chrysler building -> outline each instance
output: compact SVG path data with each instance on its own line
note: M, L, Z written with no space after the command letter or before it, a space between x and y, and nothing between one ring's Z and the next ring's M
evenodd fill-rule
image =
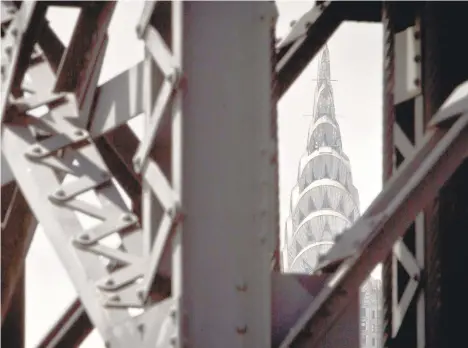
M287 219L282 251L283 271L293 273L313 273L317 265L319 256L326 253L332 246L336 237L351 226L359 217L359 197L357 189L353 184L350 162L343 150L339 125L336 119L333 91L330 73L330 59L328 47L325 45L319 61L312 122L308 134L306 151L299 163L297 183L291 192L290 207L290 215ZM361 348L380 347L380 312L381 286L379 280L370 278L361 289Z

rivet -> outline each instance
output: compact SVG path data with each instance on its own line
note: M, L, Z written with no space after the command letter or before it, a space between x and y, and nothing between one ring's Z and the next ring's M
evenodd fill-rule
M120 301L120 297L118 295L114 295L110 297L109 300L113 302L118 302Z
M145 300L145 294L144 290L140 289L138 290L137 291L137 295L140 300L143 301Z
M139 332L143 333L145 328L144 323L141 323L137 325L137 328Z
M141 39L142 35L142 27L139 23L136 28L137 37Z
M33 151L33 153L37 154L41 154L42 152L42 148L39 146L35 146L37 147L34 147L32 151Z
M132 214L125 214L124 216L123 214L122 220L126 222L130 222L134 221L134 218Z
M79 137L83 137L87 134L82 130L77 130L74 132L75 136Z
M245 325L243 326L237 327L236 330L238 334L242 335L246 334L247 330L247 326Z
M248 288L246 283L244 283L236 285L236 289L240 292L245 292L247 291L247 287Z

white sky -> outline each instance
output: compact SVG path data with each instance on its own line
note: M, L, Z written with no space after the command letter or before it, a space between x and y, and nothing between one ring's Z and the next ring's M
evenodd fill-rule
M344 150L351 160L354 183L359 191L362 211L364 211L381 189L382 137L382 27L376 24L344 23L329 41L332 79L339 80L333 84L335 105L342 134ZM37 232L27 258L27 268L26 347L35 347L49 328L76 296L76 291L40 227ZM292 187L296 184L299 160L305 151L307 134L310 122L313 105L314 81L316 77L317 62L313 61L295 83L278 105L279 116L280 206L281 232L289 212L289 198ZM118 4L109 32L109 45L100 81L105 81L129 68L143 58L143 44L137 40L134 28L143 7L142 1L126 1ZM283 37L288 33L290 21L297 19L312 7L313 1L279 1L277 5L280 15L277 26L277 36ZM48 17L53 28L57 30L61 39L68 42L77 13L72 10L61 8L50 11ZM99 336L94 331L81 347L100 348L103 344Z

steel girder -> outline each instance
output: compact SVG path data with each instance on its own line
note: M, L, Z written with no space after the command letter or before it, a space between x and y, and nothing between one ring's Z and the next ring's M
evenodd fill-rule
M405 8L405 16L398 15L403 9L387 2L384 12L385 20L386 54L386 61L394 60L394 63L388 72L388 79L394 82L393 87L386 90L385 102L388 106L385 117L387 134L390 138L385 140L390 143L389 156L385 158L391 162L384 164L393 172L397 171L407 158L412 157L423 141L426 125L422 88L420 7L411 4ZM423 283L425 268L425 213L423 208L404 235L395 243L392 253L385 262L384 269L385 280L388 284L384 291L388 310L385 315L386 325L385 333L387 344L403 345L417 347L425 347L425 296Z
M128 251L139 254L135 247L137 243L143 245L142 254L152 257L149 270L145 273L143 291L137 299L133 294L123 291L117 296L109 297L108 307L118 307L127 301L132 305L147 305L159 299L148 299L151 285L165 283L159 278L152 282L159 260L164 257L158 236L169 237L168 232L154 234L156 228L148 228L156 223L155 218L159 213L155 213L154 206L156 202L155 194L150 190L157 191L156 195L166 203L175 202L171 195L178 190L177 182L181 180L181 158L177 159L179 152L172 159L172 169L168 175L164 170L164 165L158 164L148 156L150 150L168 142L164 131L159 132L167 123L158 123L158 117L165 115L163 108L172 98L173 102L171 123L177 123L181 115L178 98L173 89L185 80L180 79L181 56L176 53L178 45L182 45L181 34L182 26L178 27L180 11L165 12L163 4L157 9L154 3L148 3L138 30L141 36L147 40L148 53L144 65L138 65L143 69L161 69L165 81L156 100L152 118L147 120L150 130L139 148L132 167L129 161L130 154L135 151L124 146L127 155L114 151L118 144L112 142L119 137L106 137L106 143L100 146L100 151L120 157L126 164L122 167L117 162L102 159L91 138L95 138L123 124L138 111L145 111L149 115L161 78L156 74L151 74L151 79L145 83L145 101L137 97L122 105L121 100L116 97L119 87L107 88L111 96L106 99L100 92L97 98L94 90L96 77L99 65L93 69L95 63L103 55L99 42L106 45L102 39L105 25L100 24L88 31L80 32L75 37L85 38L89 35L98 40L87 47L92 50L85 56L93 62L82 65L69 52L74 51L70 48L63 54L47 50L44 36L52 34L46 30L37 39L39 46L34 46L35 40L27 35L20 36L27 44L19 46L9 53L12 58L5 84L13 97L10 103L6 98L1 107L8 111L1 116L7 123L3 130L3 143L8 163L12 164L12 170L23 189L30 204L34 206L37 216L41 216L40 220L45 222L44 226L55 227L58 222L45 216L52 211L59 215L65 212L65 204L69 203L68 209L77 209L102 218L104 213L97 211L91 212L90 207L75 200L76 195L93 188L101 194L101 201L111 209L104 214L126 211L110 183L107 168L123 168L127 174L121 180L127 182L134 180L134 184L127 184L128 188L138 191L139 172L143 174L143 201L142 222L146 228L143 233L121 233L122 245ZM435 194L437 190L453 171L466 154L466 144L460 135L466 136L466 99L458 99L458 109L443 108L434 118L432 126L437 128L429 132L419 149L384 190L358 224L346 234L346 238L340 240L324 260L324 270L336 272L327 281L325 286L292 329L283 344L319 343L320 338L336 320L350 302L360 283L377 262L389 252L393 243L402 233L421 208L421 199L427 199ZM135 267L128 272L132 265L138 265L139 259L119 249L112 250L92 243L93 239L108 234L109 230L91 230L86 235L77 233L74 243L82 248L114 260L97 275L96 269L87 271L99 277L110 270L118 276L113 282L98 283L102 289L109 291L120 291L120 284L124 288L131 280L134 268L139 273L141 267ZM154 337L146 338L144 325L150 317L157 322L163 320L171 306L186 305L183 301L166 300L149 310L149 314L143 314L121 325L115 314L118 310L105 309L105 313L111 313L107 319L111 322L117 319L116 325L107 325L101 322L97 325L103 335L109 338L109 343L117 346L138 342L154 342ZM292 40L280 49L279 60L277 67L279 89L276 96L282 95L305 65L294 68L295 72L287 73L285 67L293 63L295 59L305 61L313 56L318 47L304 51L298 50L312 38L311 32L305 33L306 41L296 35ZM39 176L44 174L43 178L59 185L60 181L49 175L41 163L59 170L80 175L82 179L72 185L62 186L50 199L45 196L39 195L34 198L33 193L37 190L30 178L19 170L31 165ZM52 93L47 95L37 95L37 99L21 99L21 90L16 89L25 73L32 75L37 71L42 72L41 82L48 81ZM164 48L164 28L158 27L158 22L151 22L158 18L158 13L160 17L171 14L172 40L172 54L161 55L168 47ZM94 3L85 7L90 11L81 18L96 16L98 23L109 21L109 9L98 9L99 5ZM98 316L98 302L87 290L80 293L95 323ZM26 116L24 111L46 103L50 109L50 113L39 120ZM28 149L29 144L34 144L34 140L24 121L37 129L36 135L40 136L57 134ZM182 262L177 245L185 238L176 228L175 248L172 268L177 266L177 262ZM110 233L137 224L132 215L125 215L121 225L113 226ZM35 18L44 8L31 6L23 7L25 18ZM129 73L127 82L113 80L114 86L126 86L130 87L129 95L136 90ZM179 277L173 277L173 287L172 296L183 295L183 288L178 281ZM175 336L165 338L176 345L180 344L176 337L184 338L184 333L178 331L181 325L175 325L174 330ZM64 79L64 72L74 69L83 71L78 79ZM169 143L174 144L174 139L181 141L180 133L182 128L172 127ZM80 289L91 286L82 280L80 272L71 270ZM22 147L28 157L18 160L13 155L12 143L16 146L15 151ZM294 305L298 308L311 300L310 295L315 292L308 289L301 303L290 304L289 311ZM21 59L24 54L26 58L33 49L32 65L23 67ZM76 118L73 122L64 122L60 117L62 109ZM292 294L298 283L293 279L285 288L285 294ZM256 334L265 337L259 323L264 322L265 317L259 322L253 321ZM65 238L58 242L62 237L56 235L51 238L56 240L56 247L66 245ZM75 317L84 318L76 304L68 313L76 313ZM247 333L246 327L237 325L237 334L242 336ZM350 19L343 16L332 25L328 35L334 30L342 19ZM70 160L70 153L79 156L78 166ZM169 210L169 217L175 219L178 208L176 204L175 209ZM457 119L449 128L446 122L440 122L446 118ZM62 254L62 258L68 260L69 270L75 268L67 256ZM39 207L36 201L38 197L44 202L46 207ZM43 69L43 62L47 62L52 73ZM86 121L91 112L100 117ZM71 47L75 49L81 42L72 40ZM171 183L164 183L163 176L172 177ZM321 12L325 13L327 8L327 4L319 6ZM34 91L34 85L26 87L23 91ZM89 262L88 257L81 255L83 264ZM119 114L114 107L119 105L124 112ZM151 184L158 176L161 180L157 185ZM415 199L415 204L409 206L408 199ZM163 298L167 296L167 291L159 291ZM123 330L127 332L125 337L119 336ZM58 153L54 160L49 160L54 153ZM109 198L118 205L109 205ZM162 157L168 161L167 150ZM153 58L159 63L156 67L152 62ZM92 30L97 30L99 34L91 35ZM12 70L16 63L21 68ZM159 43L159 48L153 49L152 46ZM306 338L312 329L313 336ZM196 7L188 6L197 13ZM179 150L183 143L177 142ZM271 246L266 254L271 255ZM178 315L173 322L178 324ZM168 189L172 184L174 192ZM312 315L319 312L326 315ZM271 14L265 14L266 18L270 18ZM113 214L111 220L117 221ZM80 52L86 51L86 45ZM296 317L300 312L296 308ZM138 207L133 212L138 214ZM67 215L67 219L71 219L71 215ZM149 248L154 244L157 248ZM243 16L238 12L239 19ZM325 21L325 26L331 26ZM160 191L165 187L165 193ZM68 151L61 151L69 147ZM244 286L240 286L241 293ZM448 154L442 159L444 153ZM271 212L271 207L266 210ZM173 67L175 72L171 74Z
M356 21L377 22L381 22L381 2L367 2L357 1L353 2L341 1L316 1L315 6L294 24L289 34L283 39L279 43L277 47L277 61L276 68L279 98L286 92L296 79L331 36L343 21Z
M136 254L126 253L119 249L111 249L95 242L109 234L133 227L137 222L134 216L127 213L110 181L111 177L91 139L94 135L109 131L134 116L135 100L124 106L133 108L122 121L117 118L115 108L103 110L104 118L89 122L85 119L91 109L94 91L89 92L85 103L81 98L83 81L63 78L63 72L79 66L80 61L73 61L78 55L69 55L79 43L73 41L65 52L54 77L54 64L46 61L52 57L39 53L37 66L32 66L28 71L28 75L35 67L50 82L51 94L32 99L14 100L10 103L6 120L3 129L3 149L5 157L36 215L44 226L67 268L94 323L111 345L127 345L141 339L141 319L146 313L133 320L127 315L126 332L120 337L123 327L117 328L116 324L125 318L125 310L111 309L99 310L98 299L89 292L94 286L87 280L104 275L105 271L90 260L85 251L107 257L118 266L128 265L116 270L111 282L105 278L98 286L110 292L117 292L134 279L140 277L141 261L134 246L143 243L143 256L154 260L143 278L142 291L121 292L104 300L103 307L150 306L153 300L148 297L163 252L164 240L172 229L171 219L177 219L179 215L176 210L169 210L176 202L167 184L164 192L164 175L157 164L148 156L158 132L158 121L173 94L172 90L179 82L178 76L173 75L164 77L164 84L171 83L167 93L164 85L156 102L148 140L144 140L137 152L134 165L137 172L142 172L145 182L158 196L169 219L163 218L161 231L156 235L153 249L151 237L155 226L151 225L155 210L150 207L142 210L142 221L144 225L143 242L138 242L139 233L121 235L125 249ZM97 228L83 232L67 209L80 211L105 221ZM162 40L156 30L150 27L142 30L148 37L148 50L154 55L161 55ZM78 195L91 189L96 190L104 210L98 209L76 199ZM53 175L51 169L77 176L78 180L70 184L61 184ZM271 13L259 11L256 18L264 21L265 39L270 37ZM48 114L40 118L33 118L24 112L46 104L50 110ZM49 199L33 181L39 178L43 180L44 187L57 185L57 190ZM179 36L174 42L181 45L181 19L172 24ZM157 310L167 315L165 308L175 301L169 300L160 304ZM157 56L158 66L165 74L165 56L161 59ZM14 156L13 152L23 148L27 153L25 158ZM259 328L257 339L271 336ZM59 246L65 245L71 236L73 244L65 250ZM99 102L92 109L95 114L101 115ZM180 177L180 170L172 167L173 177ZM23 171L25 166L34 172L33 178ZM156 332L152 329L151 337L142 339L151 343ZM54 233L61 230L72 233L68 236ZM71 116L71 121L61 118L64 112ZM150 84L157 79L155 74L150 74ZM172 140L181 136L173 129ZM53 70L48 72L43 62L47 63ZM144 205L156 203L143 199ZM271 57L270 50L266 50L266 58ZM72 76L82 76L87 74L82 72ZM177 291L177 281L171 292ZM150 46L160 43L156 50ZM106 100L101 92L99 100ZM71 257L75 251L79 259ZM111 122L106 122L106 116L110 116ZM43 140L35 136L50 137ZM245 12L239 8L239 16ZM80 33L83 39L87 33ZM165 339L174 340L168 335ZM34 133L27 127L33 127ZM237 334L242 334L242 327ZM73 155L79 163L74 162ZM181 4L174 4L180 8Z

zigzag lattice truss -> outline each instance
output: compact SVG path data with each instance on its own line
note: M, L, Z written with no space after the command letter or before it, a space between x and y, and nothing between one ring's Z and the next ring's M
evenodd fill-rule
M171 303L171 299L156 305L149 295L164 247L178 215L178 199L158 165L149 156L161 116L177 92L177 81L170 71L155 103L150 131L138 149L135 163L146 185L158 199L164 213L153 245L146 245L146 234L151 233L148 227L140 226L138 217L126 207L110 172L91 137L118 125L114 124L88 128L91 107L107 41L106 31L116 3L91 3L84 6L78 21L94 23L81 28L79 38L76 32L68 49L64 51L59 60L50 63L37 35L41 35L40 30L48 4L39 2L25 2L6 28L5 40L8 44L3 44L4 62L3 90L9 92L2 94L3 138L3 152L10 169L28 201L33 212L43 226L79 292L81 300L93 322L109 344L145 346L149 342L155 342L158 334L156 330L143 330L140 322L146 315L161 319L153 312L165 310ZM179 71L176 63L181 57L176 57L166 48L160 34L147 22L140 26L140 32L154 57L163 73L168 73L168 69ZM97 225L85 230L79 222L76 211L100 221ZM174 2L174 26L181 26L181 2ZM92 205L79 198L92 191L99 200L99 206ZM29 112L45 105L49 110L43 117L35 117ZM117 245L111 247L101 241L110 236L119 236ZM87 59L83 61L73 50L79 43ZM130 308L140 308L144 313L133 318ZM174 30L173 40L180 43L180 31ZM62 178L69 174L76 179L65 184ZM26 74L33 83L21 84ZM170 340L170 329L162 340ZM78 73L70 78L72 66ZM149 211L143 201L143 211ZM153 8L144 12L152 14Z

